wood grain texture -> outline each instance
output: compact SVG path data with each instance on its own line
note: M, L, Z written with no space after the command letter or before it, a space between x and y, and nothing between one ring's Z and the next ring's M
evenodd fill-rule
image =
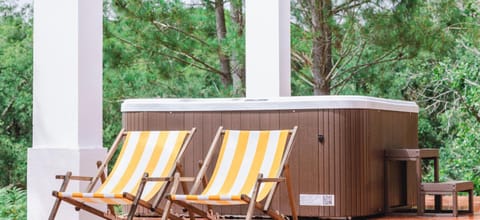
M301 110L198 112L131 112L123 114L122 122L126 130L190 129L197 126L197 132L193 138L183 160L186 176L194 176L198 171L198 160L203 160L217 128L221 125L228 129L289 129L296 125L300 126L295 144L289 161L295 198L300 216L323 217L354 217L374 215L383 213L385 184L389 184L389 203L394 204L416 204L416 192L414 187L407 187L415 183L414 168L411 164L403 165L399 163L390 166L390 179L385 183L383 151L390 148L418 148L418 114L377 110L353 109L324 109L320 110ZM299 194L335 194L335 206L299 206ZM279 209L280 213L291 214L285 185L281 184L272 204L273 209ZM223 214L246 214L246 207L224 207L215 209ZM319 142L318 135L324 135L324 142Z

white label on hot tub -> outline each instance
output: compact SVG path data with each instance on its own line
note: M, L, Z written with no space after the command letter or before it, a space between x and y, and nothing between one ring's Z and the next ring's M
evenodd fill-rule
M334 206L335 202L335 195L327 194L300 194L300 205L303 206Z

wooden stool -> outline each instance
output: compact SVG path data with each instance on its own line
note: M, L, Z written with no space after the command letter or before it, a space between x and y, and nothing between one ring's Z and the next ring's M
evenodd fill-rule
M426 194L439 195L447 195L452 194L452 203L453 209L451 215L455 217L458 216L458 192L468 192L469 206L468 213L473 213L473 183L470 181L448 181L450 182L432 183L422 183L421 188L421 200L419 203L419 210L421 215L425 215L425 198ZM434 215L442 215L444 214L436 213ZM440 212L442 210L435 210L436 212Z
M385 180L385 195L384 201L386 214L394 213L395 208L390 207L389 200L389 192L388 185L389 173L387 172L389 168L389 161L411 161L415 162L416 170L417 213L417 215L421 215L420 210L418 207L422 198L420 191L422 180L422 160L434 160L434 182L439 182L439 163L438 161L439 153L438 149L430 149L426 148L420 149L402 149L391 149L385 150L385 163L384 168L385 172L384 176ZM435 196L436 205L436 209L442 209L438 206L441 205L441 198L440 194ZM396 216L397 215L402 213L395 212ZM412 214L407 212L407 215Z

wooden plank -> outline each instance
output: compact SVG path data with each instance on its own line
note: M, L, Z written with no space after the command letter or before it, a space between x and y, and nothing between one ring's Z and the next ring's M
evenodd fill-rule
M131 114L130 112L130 116L129 129L130 131L138 129L135 127L135 123L140 119L137 116L138 114L134 112L132 112Z
M375 190L374 179L377 172L377 168L373 166L375 166L373 154L375 149L382 144L382 142L385 137L384 135L388 135L388 131L387 134L383 133L382 127L383 125L383 115L381 111L374 110L370 110L368 114L369 114L368 118L372 124L370 128L370 134L373 141L371 145L367 145L367 149L366 153L368 164L369 169L367 173L368 183L368 189L367 187L368 195L366 211L367 214L372 212L374 208L375 201L375 195L374 197ZM380 117L376 116L380 113Z
M356 135L356 118L355 118L357 110L350 110L348 117L347 122L350 126L347 126L349 139L347 143L349 151L348 155L350 161L347 167L350 171L350 174L347 187L351 189L347 193L347 198L350 202L348 207L350 216L356 216L356 200L357 196L356 196L358 184L357 186L356 181L357 176L356 162L355 164L357 155L356 152L358 148L357 144Z
M170 112L166 114L166 127L165 125L166 130L179 130L184 129L184 119L185 113L181 112Z
M300 148L303 147L303 143L296 142L294 147L291 152L289 160L291 177L292 181L292 190L297 199L298 198L299 192L299 186L301 181L299 178L299 172L300 172L299 168L300 152ZM279 128L292 128L300 123L299 122L298 113L294 110L289 110L287 111L280 111L279 116ZM285 184L280 184L279 188L281 193L276 193L280 198L281 203L280 204L280 209L282 213L290 214L290 209L288 201L288 195L286 189ZM297 135L303 133L304 128L298 127ZM296 208L298 209L298 205Z
M260 118L258 113L257 112L253 112L247 111L249 112L241 112L240 115L240 125L241 129L250 130L259 130L260 128Z
M343 109L339 111L340 115L339 126L339 130L340 142L339 146L340 160L340 186L340 213L342 213L338 216L343 216L347 215L347 211L346 207L348 202L346 198L347 188L347 179L349 174L348 173L346 167L346 162L347 164L346 157L347 152L346 147L346 139L348 139L347 135L346 134L346 130L348 125L346 125L346 111L348 111Z
M352 180L353 170L352 163L353 155L352 157L353 148L352 143L353 139L352 128L353 127L352 118L351 118L353 110L345 110L344 131L343 133L345 137L344 148L345 174L346 179L345 180L345 189L344 204L345 204L344 208L344 212L346 216L352 216L352 198L353 200L352 193L352 189L355 185L352 184Z
M408 121L409 121L407 130L409 131L408 135L408 145L414 147L412 148L417 148L419 147L418 142L418 114L412 113L408 113ZM416 182L415 168L415 164L413 163L407 163L406 171L407 186L414 186ZM418 203L417 202L417 191L416 187L407 187L406 192L407 190L406 199L406 203L412 206L413 206Z
M417 157L422 158L437 158L439 157L439 153L438 149L430 149L426 148L420 149L411 149L399 148L397 149L391 149L387 150L385 156L389 158L389 159L402 158L412 158L412 159Z
M370 125L368 110L363 110L362 118L363 124L363 130L364 132L362 136L361 136L363 140L362 142L361 153L361 162L362 166L361 185L362 188L361 193L361 214L362 216L366 216L368 212L368 196L369 192L367 175L369 167L367 151L368 149L367 147L374 141L370 140L373 138L371 133L369 129L374 125Z
M137 120L135 124L136 130L137 130L141 131L146 130L146 126L148 125L148 121L146 116L145 118L146 112L138 112L137 115L138 113L139 120Z
M135 130L135 124L137 120L138 120L136 116L137 116L137 114L133 112L131 113L129 113L130 119L128 125L129 128L127 129L130 131Z
M163 112L149 112L149 121L151 121L152 127L149 129L156 130L164 130L167 128L167 124L166 117L167 113Z
M362 210L363 196L362 198L363 192L363 163L364 161L362 157L362 153L364 145L364 141L368 138L365 137L366 133L364 125L365 123L363 119L364 119L364 110L358 110L356 114L357 121L356 122L356 130L359 130L356 134L356 138L358 142L357 145L356 155L355 162L357 165L357 170L356 179L355 183L357 184L356 201L356 216L360 216L363 215Z
M129 114L127 113L122 113L122 119L121 124L122 122L122 128L125 128L126 129L128 125Z
M297 135L296 143L303 143L300 145L296 145L300 157L299 164L299 177L301 181L299 183L299 194L318 194L319 190L319 182L318 175L319 177L318 163L319 147L318 136L319 132L318 119L318 112L314 109L309 111L298 111L298 118L299 122L298 126L302 128ZM312 206L300 206L299 212L307 216L318 216L319 212L318 207ZM298 201L298 196L294 198Z
M128 115L127 126L125 127L126 129L126 131L130 131L133 130L133 124L135 120L134 115L135 114L131 112L131 113L126 114Z
M341 129L340 124L340 114L341 110L333 110L334 112L334 143L333 147L334 155L334 173L335 175L333 176L334 180L334 184L335 204L335 212L334 216L340 216L341 212L341 201L342 203L341 194L342 194L341 181L342 176L341 173L340 159L341 151L341 137L340 133Z
M354 198L352 199L353 205L353 216L360 216L361 190L362 192L361 183L361 158L359 157L361 150L362 145L360 137L363 131L361 128L361 111L355 109L353 119L353 125L352 127L354 135L354 154L353 158L352 169L354 172L353 176L353 180L354 190L352 195Z
M328 171L326 170L325 155L327 150L326 149L326 141L327 137L326 132L326 123L328 123L328 119L326 118L327 112L328 111L322 110L318 110L318 133L324 137L324 141L319 143L318 162L318 177L317 177L319 185L318 186L318 194L326 194L326 187L327 175ZM328 211L326 207L322 206L323 207L319 207L319 211L318 216L327 216L327 211Z
M327 194L331 194L336 195L335 192L335 187L336 183L335 179L336 175L335 170L335 120L335 111L333 110L328 110L328 136L329 140L328 145L328 154L326 159L329 161L328 166L329 173L328 176L328 181L329 185L328 189ZM335 206L331 207L329 207L328 216L335 216L336 214Z
M388 197L389 202L389 206L397 206L402 205L402 199L401 197L402 187L400 175L401 172L400 167L400 163L394 162L389 162L389 170L387 171L389 174L389 179L387 184L389 185L388 190L389 190ZM385 133L385 137L381 139L386 146L384 150L391 148L403 147L401 146L395 145L391 143L386 143L390 140L387 139L393 138L389 135L387 137L387 133ZM393 125L389 124L391 125L382 125L383 127L389 131L391 131ZM383 113L382 115L382 119L385 123L387 120L384 115Z
M204 157L205 157L216 133L216 132L221 124L221 116L222 115L217 112L203 112L202 115L202 126L203 146L201 151L197 151L198 155L202 155L202 161ZM216 163L216 160L212 160L208 170L207 171L208 176L211 176L213 172L214 167ZM217 150L214 154L213 158L218 158L218 153L219 147L217 146ZM221 143L222 142L217 143L220 145Z
M259 124L260 122L259 128L263 130L268 130L279 129L280 127L279 122L280 124L280 115L279 111L265 111L259 113Z
M394 130L393 117L392 112L386 111L370 110L371 118L378 125L371 129L375 129L373 134L377 136L375 144L370 146L371 148L369 152L370 160L370 166L375 167L373 171L370 176L373 187L371 193L371 197L370 201L372 201L369 210L370 213L374 214L384 209L384 164L384 152L385 146L395 146ZM377 115L380 114L380 117Z
M198 144L198 129L197 127L197 131L192 138L190 144L185 151L182 162L184 169L185 174L183 175L190 177L194 177L196 173L197 169L196 167L197 161L195 161L194 148L199 147ZM184 115L184 120L183 129L190 129L199 125L195 123L195 114L197 113L189 112L185 112ZM187 183L187 185L190 189L192 185L191 183Z

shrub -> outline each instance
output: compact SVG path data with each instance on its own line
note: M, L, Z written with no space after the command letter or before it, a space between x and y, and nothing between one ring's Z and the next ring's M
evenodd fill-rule
M16 187L12 186L8 186L0 189L0 219L16 220L20 220L27 219L27 195L26 190Z

